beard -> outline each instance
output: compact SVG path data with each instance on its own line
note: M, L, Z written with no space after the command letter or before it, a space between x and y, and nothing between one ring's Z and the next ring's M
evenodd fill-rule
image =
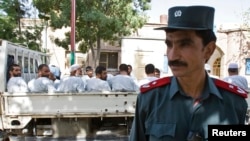
M14 77L21 77L21 74L13 74Z
M49 78L49 75L41 75L41 77L45 77Z

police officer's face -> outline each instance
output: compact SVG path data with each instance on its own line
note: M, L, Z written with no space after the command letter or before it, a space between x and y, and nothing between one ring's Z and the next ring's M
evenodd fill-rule
M204 67L205 61L212 55L211 50L209 53L209 49L210 48L206 47L210 45L207 45L205 48L200 37L196 35L195 31L191 30L177 30L179 31L171 32L166 32L166 39L167 51L168 63L171 69L173 74L178 77L189 76L194 76L203 72L204 71Z
M17 66L15 67L13 67L13 71L10 72L13 77L20 77L21 75L21 68Z

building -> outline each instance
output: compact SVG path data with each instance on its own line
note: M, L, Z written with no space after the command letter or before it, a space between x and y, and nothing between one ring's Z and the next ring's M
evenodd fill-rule
M121 44L117 43L113 45L111 45L105 42L101 42L100 62L99 64L107 67L108 71L115 74L118 70L119 64L124 63L129 64L133 66L133 72L135 76L139 79L145 77L144 68L145 64L151 63L161 70L162 73L161 76L167 76L172 74L167 64L166 50L165 39L165 32L163 31L155 30L153 29L162 26L168 21L166 21L167 15L160 15L160 23L147 23L140 29L136 32L126 37L121 37ZM250 35L249 28L236 24L223 24L216 27L215 30L217 37L217 47L214 53L208 62L212 68L211 73L222 78L228 76L227 67L230 62L235 62L239 64L239 70L240 75L246 76L250 83ZM70 30L70 28L65 28L58 30L54 30L45 26L42 39L43 44L43 48L47 50L51 56L51 63L59 67L63 72L67 72L67 70L70 64L70 51L67 51L53 43L53 39L58 38L64 38L64 33ZM79 52L76 47L75 58L75 62L84 66L91 65L93 64L93 60L91 56L92 52L90 51L86 54ZM93 50L96 52L96 49Z

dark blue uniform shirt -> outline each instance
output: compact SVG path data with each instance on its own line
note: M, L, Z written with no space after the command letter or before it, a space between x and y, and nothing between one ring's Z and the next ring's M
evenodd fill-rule
M130 141L186 141L189 135L196 134L203 140L207 140L208 136L208 125L217 124L244 124L248 105L245 99L231 91L229 92L231 85L224 84L225 82L218 80L222 87L215 84L217 80L207 77L204 89L201 98L195 101L192 97L187 96L181 89L175 77L168 78L169 83L165 82L166 78L151 82L151 86L149 85L143 87L152 87L152 85L157 85L157 83L167 83L156 87L141 94L139 94L137 99L135 116L130 135ZM229 90L223 89L228 86Z

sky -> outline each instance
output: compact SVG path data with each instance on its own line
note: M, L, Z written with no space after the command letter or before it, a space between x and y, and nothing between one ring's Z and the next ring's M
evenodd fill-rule
M217 25L227 23L243 23L242 13L246 12L250 7L250 0L151 0L151 10L150 10L146 12L150 18L148 22L157 23L161 22L160 21L160 15L163 14L167 14L169 8L175 6L183 6L198 5L202 5L211 6L215 8L215 17L214 21L215 25Z

